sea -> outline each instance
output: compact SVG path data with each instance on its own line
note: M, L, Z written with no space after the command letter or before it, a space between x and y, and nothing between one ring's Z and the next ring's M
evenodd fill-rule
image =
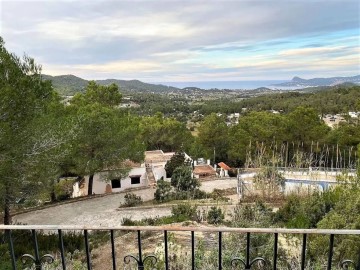
M283 89L288 87L273 86L275 84L289 82L288 80L260 80L256 81L199 81L177 82L159 82L157 83L169 86L178 87L176 88L197 87L203 89L216 89L214 88L220 89L243 90L249 90L258 88L262 87L266 87L272 89Z

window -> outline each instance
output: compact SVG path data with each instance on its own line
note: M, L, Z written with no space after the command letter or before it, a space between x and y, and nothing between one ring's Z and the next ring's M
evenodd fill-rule
M111 183L112 188L121 188L121 183L120 179L113 179L112 178Z
M140 177L142 176L139 175L137 176L130 176L131 180L131 184L133 185L136 184L140 184Z

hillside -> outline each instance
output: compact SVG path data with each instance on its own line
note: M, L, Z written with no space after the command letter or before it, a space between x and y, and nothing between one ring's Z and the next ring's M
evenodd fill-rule
M296 76L289 82L282 83L278 84L274 84L274 86L287 87L306 87L327 86L332 86L345 83L349 83L360 84L360 75L356 75L358 76L346 77L339 77L323 78L303 79L299 77Z
M145 83L138 80L125 80L108 79L104 80L96 80L97 83L103 85L108 85L112 83L117 84L120 88L122 92L131 92L135 91L140 92L163 92L176 91L180 90L180 89L163 85L159 85L155 84ZM72 75L63 75L57 76L43 75L43 78L47 80L51 80L55 89L62 95L73 95L78 92L82 92L85 88L88 82L89 81Z
M85 88L88 82L88 81L73 75L62 75L58 76L42 75L45 80L49 80L52 81L53 86L57 92L58 91L61 95L73 95L78 92L82 92Z

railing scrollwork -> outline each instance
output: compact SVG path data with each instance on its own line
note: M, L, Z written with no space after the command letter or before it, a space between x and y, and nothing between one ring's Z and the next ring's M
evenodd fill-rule
M347 270L348 270L351 265L354 268L352 269L356 269L356 264L351 260L345 260L341 262L339 266L340 266L340 269Z
M29 254L25 254L21 256L21 260L24 266L25 265L29 263L29 261L35 264L35 269L37 270L41 270L44 263L52 264L54 261L55 260L53 256L49 254L46 254L39 258L35 258L35 257Z
M151 270L157 270L154 268L158 260L155 255L151 255L145 256L146 257L142 260L139 259L133 255L128 255L124 257L124 261L125 265L124 264L124 269L126 269L126 265L130 264L132 258L137 264L138 268L138 270L145 270L146 261L150 261L151 265Z
M231 260L231 263L232 269L236 269L236 268L240 262L245 268L245 270L250 270L252 266L256 263L260 264L262 268L263 267L266 265L266 262L264 258L258 257L254 259L249 263L247 264L243 259L236 257Z

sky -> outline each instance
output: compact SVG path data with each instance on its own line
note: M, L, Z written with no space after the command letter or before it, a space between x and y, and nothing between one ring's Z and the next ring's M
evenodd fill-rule
M257 80L288 80L295 76L306 78L342 76L360 75L360 2L349 0L280 0L222 1L208 0L204 1L190 0L175 1L171 0L146 0L118 1L82 0L75 1L57 0L41 0L37 1L25 0L0 0L0 35L4 38L6 49L20 56L26 53L42 65L44 74L54 75L71 74L87 79L137 79L148 82L226 81Z

